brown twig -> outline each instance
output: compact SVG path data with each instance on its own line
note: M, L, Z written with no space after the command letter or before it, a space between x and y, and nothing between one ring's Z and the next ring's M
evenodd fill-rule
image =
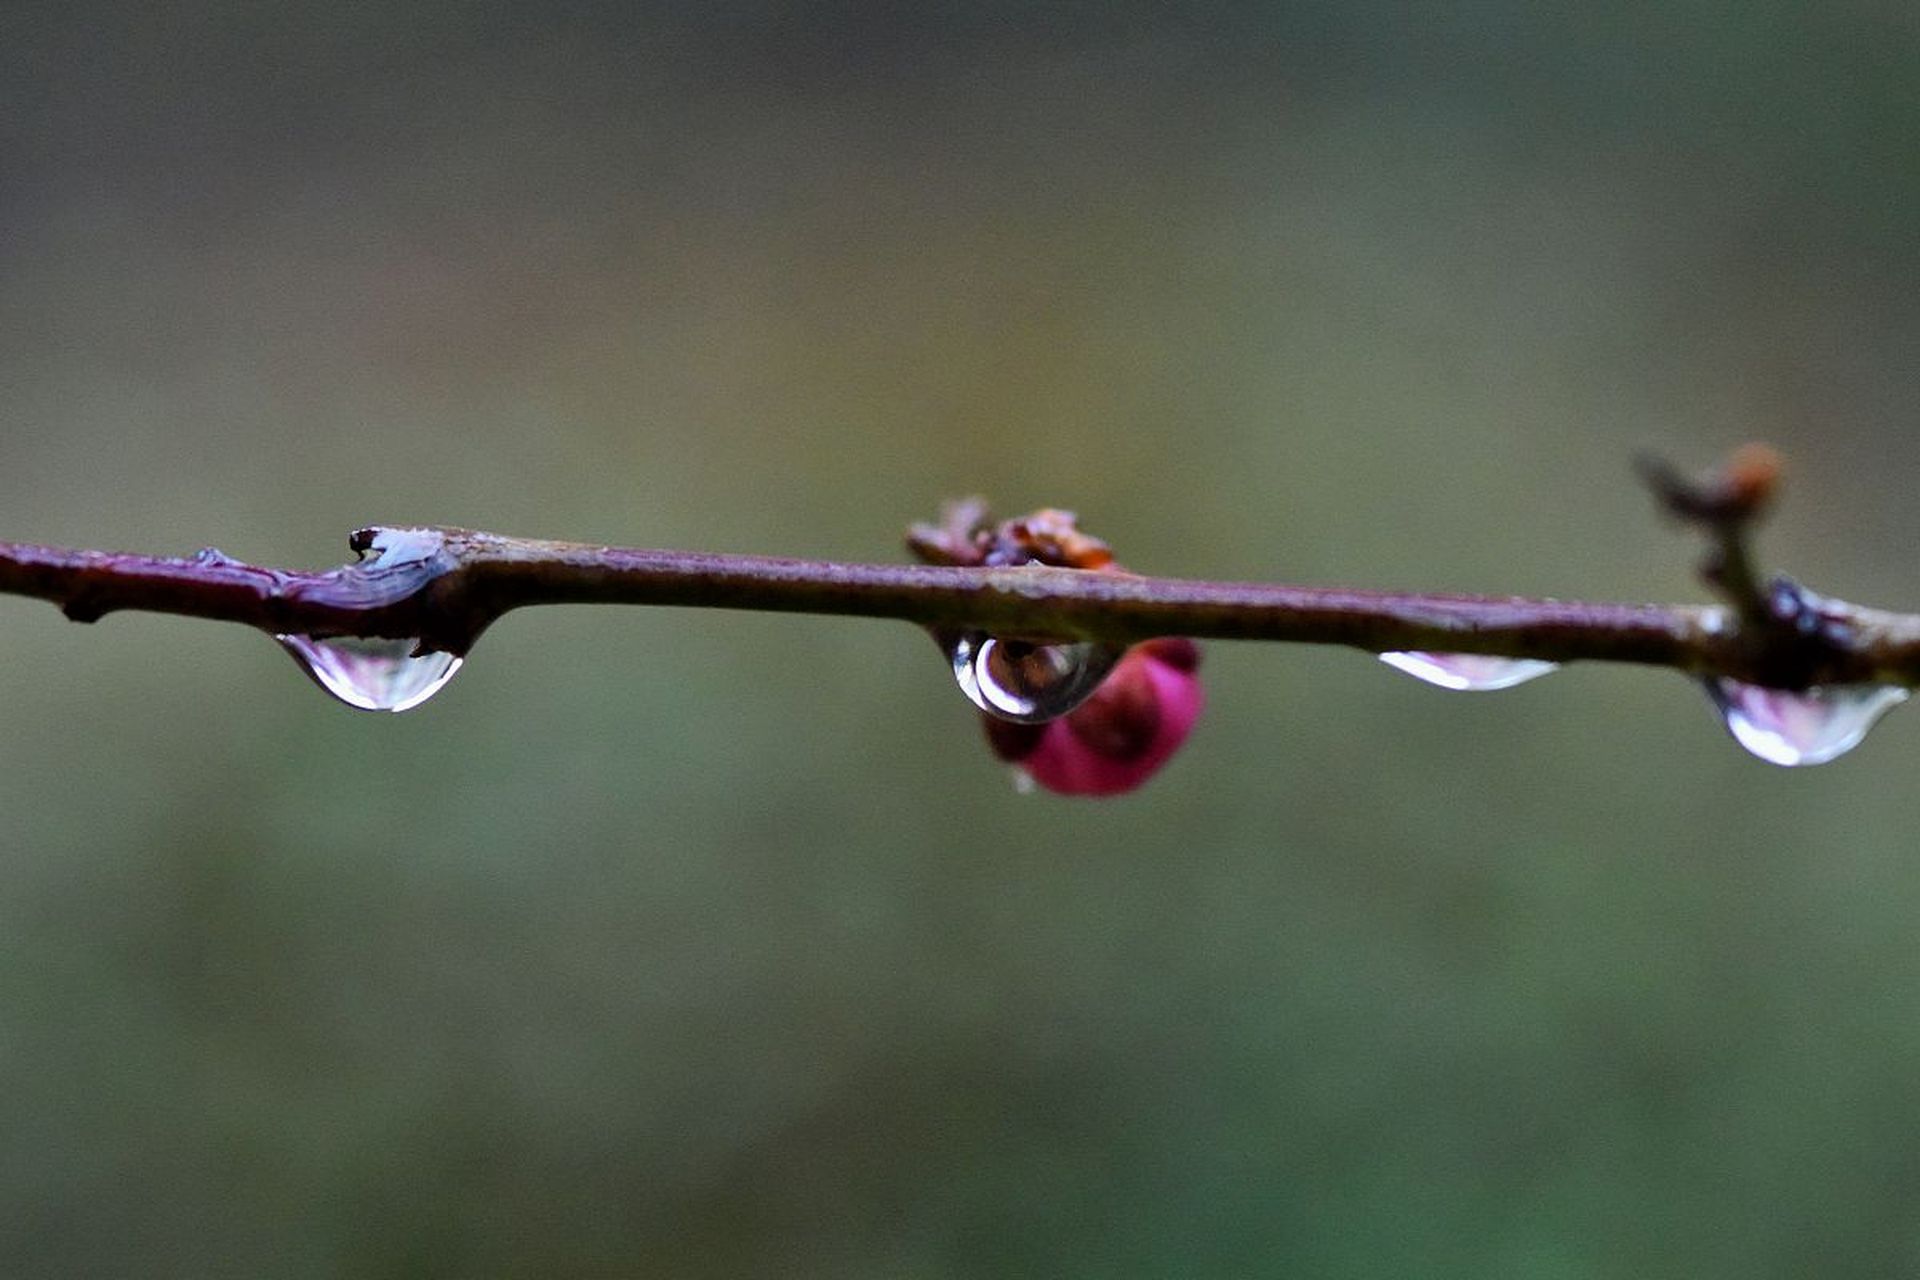
M1671 516L1700 528L1710 540L1700 568L1702 579L1724 596L1749 627L1765 626L1772 615L1767 587L1763 585L1751 558L1751 531L1766 514L1776 496L1784 469L1781 457L1770 446L1754 443L1742 447L1719 469L1699 477L1687 477L1662 459L1644 454L1636 460L1638 471Z
M274 633L416 638L421 649L464 653L499 615L529 605L579 603L674 605L893 618L943 630L974 628L1005 636L1130 642L1161 635L1334 644L1370 651L1416 650L1647 664L1783 687L1877 681L1920 687L1920 619L1824 600L1784 582L1763 590L1749 567L1743 536L1770 494L1777 465L1757 484L1760 467L1714 486L1681 481L1666 467L1648 466L1649 477L1670 510L1708 528L1719 548L1709 575L1734 608L1387 592L1176 579L980 561L963 547L980 508L958 507L945 524L915 530L945 563L926 565L861 564L624 548L520 539L452 528L375 528L355 533L350 546L371 558L323 572L303 573L248 565L211 550L181 560L0 542L0 591L54 601L74 620L91 621L116 610L148 610L240 623ZM1060 523L1061 512L1028 517L1024 533L1094 559L1105 547Z

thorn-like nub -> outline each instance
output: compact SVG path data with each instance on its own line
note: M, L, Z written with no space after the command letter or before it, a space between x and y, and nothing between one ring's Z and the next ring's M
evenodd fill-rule
M1751 523L1764 515L1778 491L1785 466L1779 453L1768 444L1750 443L1737 449L1720 468L1700 477L1688 477L1661 458L1643 454L1635 459L1636 469L1671 515L1684 520L1723 527Z

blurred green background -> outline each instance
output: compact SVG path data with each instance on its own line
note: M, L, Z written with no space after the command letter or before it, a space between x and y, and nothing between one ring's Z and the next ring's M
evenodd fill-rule
M1441 694L1343 650L1212 645L1209 713L1185 754L1145 792L1104 805L1014 794L926 639L889 623L685 611L548 609L511 616L443 695L413 715L375 718L330 703L257 633L143 614L76 628L43 604L0 599L0 1268L29 1276L1898 1276L1920 1269L1920 852L1913 835L1920 715L1896 713L1854 757L1797 773L1748 759L1674 674L1596 667L1482 699ZM1201 576L1629 598L1695 598L1689 540L1658 522L1627 468L1638 447L1703 464L1748 437L1780 444L1794 472L1763 552L1825 592L1918 607L1920 315L1920 12L1910 3L802 5L62 5L14 0L0 18L0 537L322 567L361 522L436 522L615 543L885 560L943 497L981 490L1007 511L1066 504L1139 570Z

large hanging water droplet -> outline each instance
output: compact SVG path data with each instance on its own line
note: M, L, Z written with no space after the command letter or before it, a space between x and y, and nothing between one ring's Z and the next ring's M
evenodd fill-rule
M967 633L952 644L951 653L954 675L962 691L982 710L1001 719L1019 723L1043 723L1070 712L1094 692L1119 659L1120 649L1089 642L1043 644L1001 639L978 633Z
M1750 753L1770 763L1785 766L1815 765L1830 761L1853 749L1885 712L1909 698L1909 690L1896 686L1862 685L1815 686L1801 692L1755 686L1721 677L1704 680L1706 689L1733 738Z
M407 639L339 637L316 639L302 635L280 635L275 637L316 684L348 706L369 711L402 712L422 704L447 684L463 663L461 656L437 651L416 657L411 654L418 641Z
M1487 655L1408 651L1382 653L1377 656L1383 662L1418 679L1441 688L1458 691L1489 691L1513 687L1557 670L1558 664L1544 661Z

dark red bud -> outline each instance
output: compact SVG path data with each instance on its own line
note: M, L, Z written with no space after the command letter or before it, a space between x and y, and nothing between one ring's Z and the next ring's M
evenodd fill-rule
M1205 704L1198 677L1199 647L1187 639L1166 637L1131 647L1093 696L1063 718L1039 725L1012 724L988 718L985 725L988 739L999 758L1015 763L1040 786L1062 794L1112 796L1135 790L1161 769L1184 743Z

